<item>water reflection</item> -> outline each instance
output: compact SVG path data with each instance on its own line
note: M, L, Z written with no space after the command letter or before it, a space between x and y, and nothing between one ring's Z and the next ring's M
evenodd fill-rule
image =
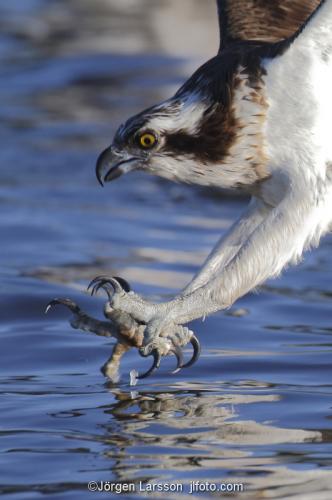
M263 405L273 405L281 401L280 395L268 392L268 387L264 387L264 394L241 394L241 385L235 393L224 388L222 383L216 383L209 386L193 383L185 388L167 389L129 392L114 388L109 388L115 401L111 404L99 409L109 417L109 421L101 426L102 434L98 436L98 441L104 444L103 456L110 461L113 481L126 482L168 481L171 471L177 470L177 476L189 491L189 482L198 479L213 481L221 480L226 469L233 479L246 485L246 498L250 491L271 486L279 491L272 495L280 498L280 486L288 494L301 489L304 478L309 479L302 470L290 469L281 465L286 461L305 463L307 453L296 453L297 457L282 453L281 445L320 443L323 438L321 431L312 431L299 428L288 429L266 422L243 419L242 408L247 405L256 405L257 413L264 412ZM331 475L320 471L310 473L310 484L323 480L323 489L331 485ZM274 453L267 451L266 445L277 447ZM258 447L254 454L249 448L253 446ZM261 384L261 389L267 384Z
M237 394L227 393L223 395L213 394L206 389L197 384L197 390L176 391L168 392L122 392L116 389L111 390L117 402L104 412L111 414L116 420L122 421L123 427L123 432L133 435L137 431L142 431L141 421L147 421L149 426L144 426L144 436L150 444L158 444L171 447L186 443L185 447L197 449L209 453L213 445L225 445L238 444L244 446L248 444L255 445L262 445L273 442L275 444L286 442L300 443L305 441L320 442L322 437L320 432L313 432L296 429L285 429L253 421L241 421L241 416L237 411L238 405L271 403L280 401L280 396L273 394ZM164 430L162 436L158 436L154 428L164 426L168 431ZM185 440L181 431L186 430ZM219 450L222 455L226 450ZM216 383L214 391L219 387ZM235 422L228 421L235 418ZM135 423L130 422L134 419Z

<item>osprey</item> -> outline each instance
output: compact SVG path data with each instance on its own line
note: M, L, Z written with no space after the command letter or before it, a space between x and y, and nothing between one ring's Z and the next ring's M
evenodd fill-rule
M133 170L140 170L176 181L198 185L243 190L252 196L247 209L220 240L192 281L172 300L158 304L151 303L130 290L128 283L122 278L99 276L89 284L92 294L102 288L109 294L104 312L108 320L102 322L89 317L69 299L55 299L49 305L64 303L73 313L72 326L101 335L117 337L117 342L103 373L116 380L121 356L131 347L137 347L142 356L153 355L153 366L141 378L145 377L158 367L162 356L172 354L177 357L177 370L193 363L199 356L200 347L197 337L184 325L192 320L229 307L239 298L271 277L277 276L285 266L298 261L307 248L317 245L322 235L332 229L332 141L330 124L332 115L332 0L218 0L220 47L217 55L198 69L171 98L144 111L126 121L118 130L111 145L99 157L96 168L97 179L103 184ZM189 342L193 344L194 354L190 362L184 363L181 348Z

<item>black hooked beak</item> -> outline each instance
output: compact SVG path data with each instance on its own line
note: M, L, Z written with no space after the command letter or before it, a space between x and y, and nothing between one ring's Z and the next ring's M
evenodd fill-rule
M97 160L96 167L96 175L99 183L100 183L102 187L104 182L108 182L115 179L119 177L123 174L129 172L135 168L135 163L139 159L136 157L125 157L119 153L117 153L110 147L103 151L100 155Z

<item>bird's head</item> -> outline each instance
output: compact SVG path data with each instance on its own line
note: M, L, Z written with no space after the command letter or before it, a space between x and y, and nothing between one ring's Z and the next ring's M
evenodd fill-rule
M96 171L97 177L100 183L108 182L130 171L137 170L148 172L171 180L193 184L208 185L231 188L254 182L256 178L250 171L249 164L238 165L235 151L239 136L239 131L244 132L240 120L236 115L236 87L241 85L241 78L237 83L235 72L225 74L219 69L223 67L218 55L199 69L180 89L173 97L136 115L120 126L110 147L103 151L97 160Z
M205 102L198 96L188 94L180 96L176 96L160 104L146 110L131 118L124 124L119 127L111 146L102 152L97 162L97 177L100 182L107 182L133 170L141 170L174 180L179 180L185 182L190 182L190 171L189 164L198 162L200 153L204 150L200 133L201 124L210 106L209 102ZM206 150L211 149L206 145Z

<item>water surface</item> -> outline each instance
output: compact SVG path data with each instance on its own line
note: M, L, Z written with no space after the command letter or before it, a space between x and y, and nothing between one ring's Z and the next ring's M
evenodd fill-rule
M13 500L39 498L44 494L63 499L89 498L88 481L183 483L187 491L182 494L158 493L158 498L196 498L188 493L191 481L243 483L246 489L238 498L331 499L332 477L331 385L332 329L332 240L330 236L298 266L264 287L259 294L248 294L228 314L220 313L191 325L201 340L203 352L198 364L171 377L174 360L164 359L160 371L134 388L129 387L129 370L144 370L147 362L132 351L124 357L120 384L108 383L99 371L111 352L112 341L70 329L67 312L59 309L44 317L45 304L54 296L70 296L91 314L102 318L103 297L91 298L84 291L90 279L105 272L126 277L137 291L154 300L166 300L187 282L220 235L245 206L245 200L176 185L140 174L131 174L101 189L94 178L94 163L99 152L107 146L118 124L130 115L170 94L200 60L213 51L213 3L204 9L194 0L185 3L150 1L78 1L14 0L0 4L1 118L0 220L1 242L0 250L1 414L1 440L0 471L2 492ZM149 494L138 490L127 498L141 498ZM98 493L98 498L109 497L110 493ZM174 36L168 36L174 20ZM205 35L197 36L200 25Z

